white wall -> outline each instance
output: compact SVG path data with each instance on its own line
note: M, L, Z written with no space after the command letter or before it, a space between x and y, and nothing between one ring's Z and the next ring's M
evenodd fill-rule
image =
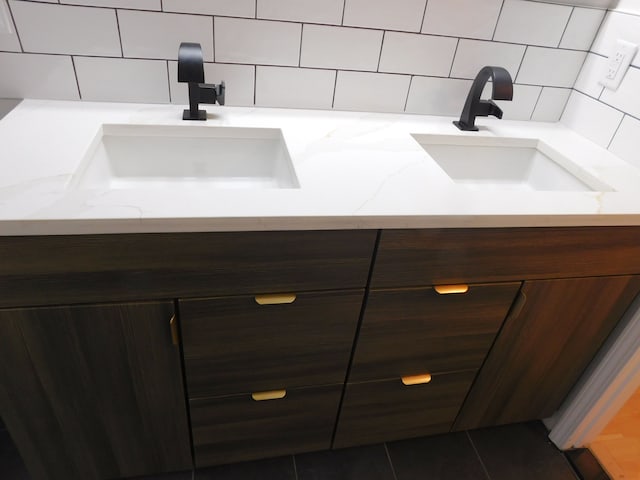
M8 32L0 35L0 97L74 99L105 101L186 103L186 88L176 83L176 60L179 41L197 41L204 47L207 82L227 81L227 104L459 115L471 81L481 66L489 64L505 66L515 79L515 100L504 104L505 118L557 121L604 15L603 10L521 0L247 0L52 0L44 1L0 0L0 9L8 13Z
M618 89L614 91L605 88L598 83L604 71L607 59L612 53L616 39L620 38L640 45L640 7L636 14L632 14L631 4L622 1L617 8L608 12L576 83L561 121L593 141L610 150L621 158L640 167L640 156L638 149L640 134L640 54L636 54L630 68Z

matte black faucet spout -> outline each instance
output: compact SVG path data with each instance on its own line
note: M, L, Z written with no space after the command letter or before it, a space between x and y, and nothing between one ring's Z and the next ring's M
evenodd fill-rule
M192 43L184 42L180 44L178 58L178 82L188 83L189 93L189 109L183 111L183 120L206 120L206 110L199 110L199 103L214 104L224 105L225 101L225 85L224 81L217 85L204 83L204 66L201 45L197 43Z
M512 100L513 96L513 84L512 79L508 71L502 67L488 66L484 66L477 75L473 83L468 95L459 121L452 122L461 130L468 131L477 131L478 129L475 125L475 120L476 116L487 116L491 115L501 119L503 114L502 110L491 100L480 100L480 97L488 80L492 78L492 93L491 98L497 100Z

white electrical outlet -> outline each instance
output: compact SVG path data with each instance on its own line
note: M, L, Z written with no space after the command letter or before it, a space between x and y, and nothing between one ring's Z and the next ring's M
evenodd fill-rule
M615 46L615 50L608 60L603 78L599 82L608 89L616 90L620 84L634 57L637 50L637 45L621 39L617 39Z

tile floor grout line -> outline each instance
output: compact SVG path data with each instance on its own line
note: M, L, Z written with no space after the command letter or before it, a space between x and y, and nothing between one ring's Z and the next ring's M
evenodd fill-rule
M469 434L468 430L465 430L465 433L477 457L479 461L486 476L487 480L491 480L491 477L474 443Z
M386 453L387 459L391 468L391 470L394 480L398 480L395 470L395 468L391 459L387 444L386 441L383 445Z

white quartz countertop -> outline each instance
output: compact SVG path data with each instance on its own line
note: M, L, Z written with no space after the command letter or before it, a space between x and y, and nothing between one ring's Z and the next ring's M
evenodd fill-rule
M183 106L122 104L25 100L0 122L0 235L18 235L320 229L503 227L602 225L640 225L640 171L559 123L521 122L478 118L479 132L461 132L451 124L451 118L429 116L207 106L209 121L197 125L211 127L227 126L281 128L301 188L245 189L142 189L74 188L73 178L102 124L139 125L186 125L181 118ZM563 192L474 190L453 182L410 134L432 134L538 138L612 189L605 192Z

